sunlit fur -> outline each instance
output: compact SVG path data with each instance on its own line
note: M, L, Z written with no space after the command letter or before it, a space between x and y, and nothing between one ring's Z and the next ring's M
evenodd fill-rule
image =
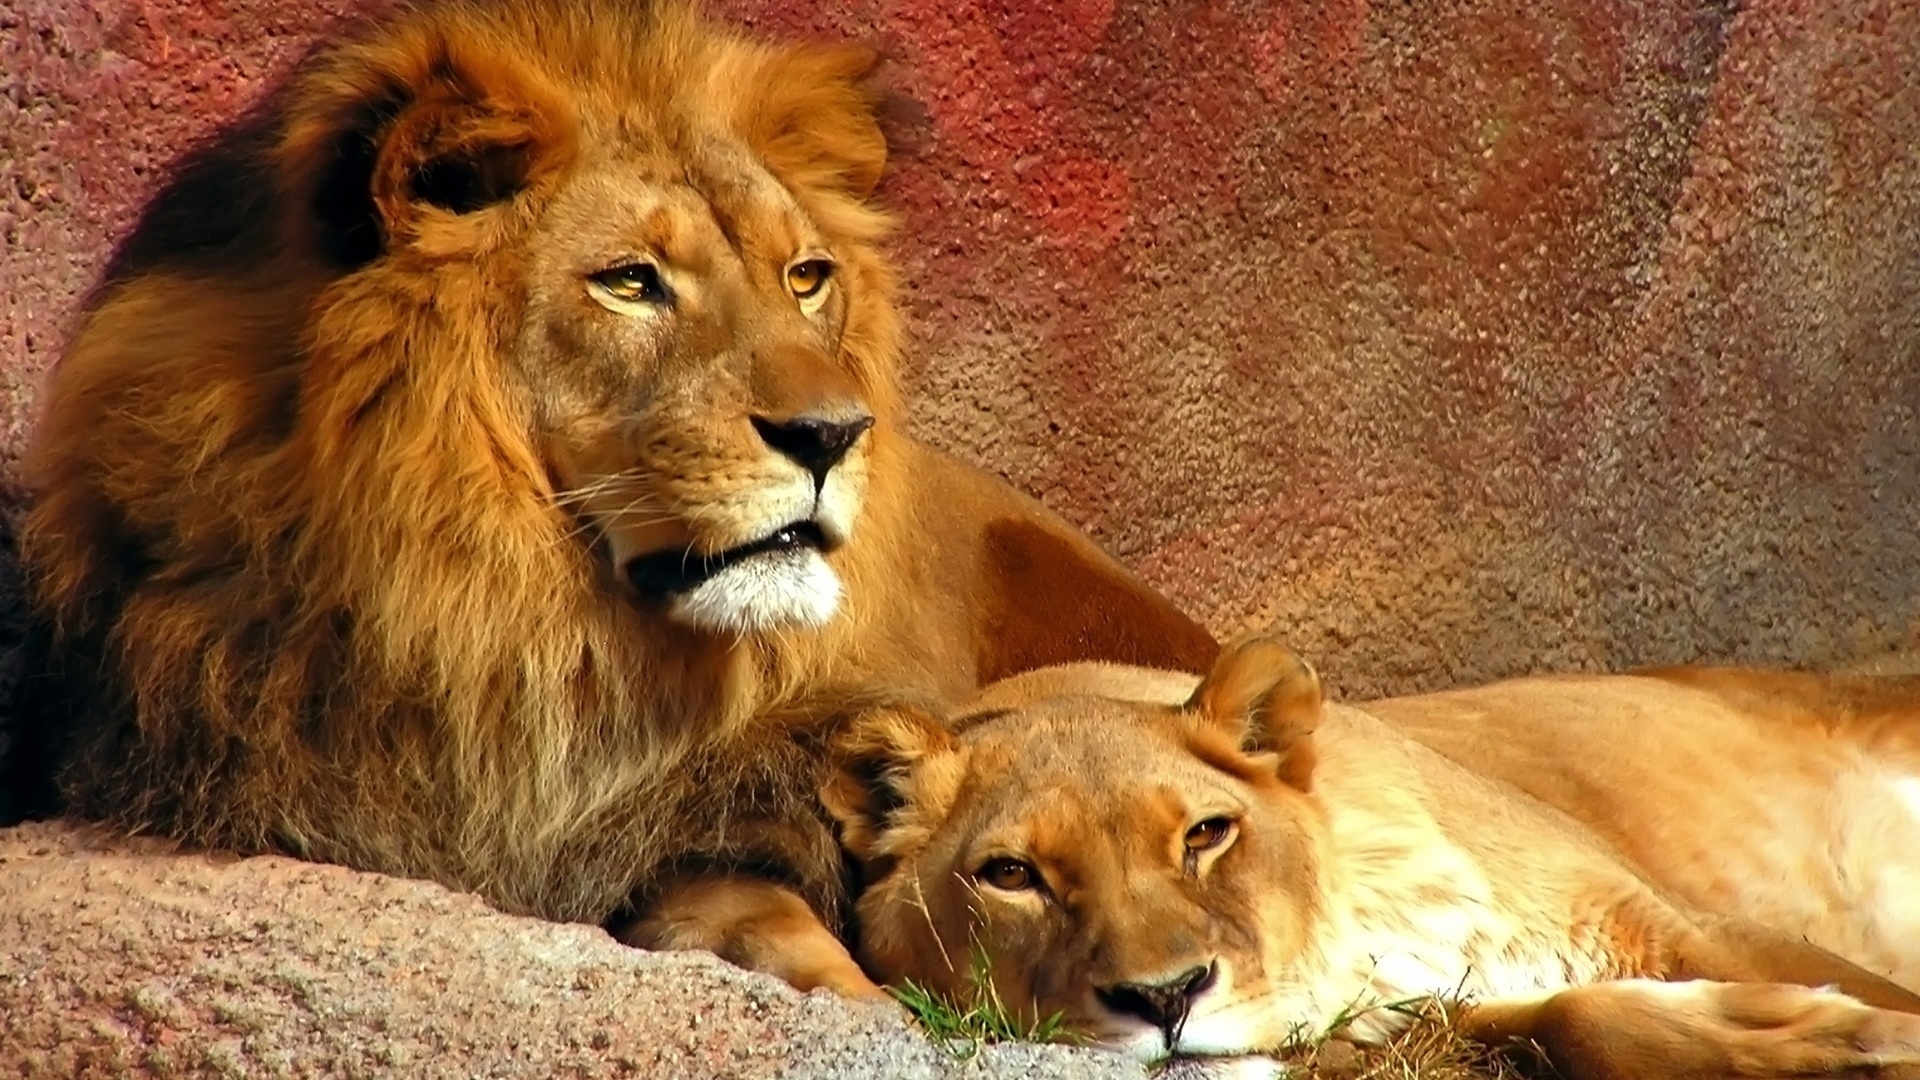
M869 878L858 908L861 960L875 977L968 994L967 956L984 948L1000 995L1030 1016L1062 1015L1070 1026L1149 1059L1170 1052L1162 1030L1101 1000L1100 987L1158 982L1211 964L1218 974L1176 1031L1178 1052L1240 1055L1331 1032L1374 1043L1405 1028L1411 1012L1381 1006L1423 996L1474 1002L1488 1038L1561 1034L1568 1016L1585 1025L1561 1047L1579 1063L1594 1029L1652 1075L1692 1076L1694 1065L1657 1056L1682 1043L1709 1059L1744 1037L1735 1013L1773 1010L1780 1045L1752 1051L1776 1068L1813 1044L1792 1045L1789 1018L1821 1017L1819 1071L1860 1067L1875 1051L1920 1062L1920 1022L1887 1019L1840 996L1699 985L1686 1011L1666 1008L1633 977L1837 984L1878 1006L1920 1013L1919 883L1920 681L1847 680L1738 671L1534 679L1350 708L1322 704L1312 671L1279 644L1255 637L1230 648L1206 680L1104 664L1034 671L988 688L950 722L910 710L880 709L847 730L837 744L841 768L822 793ZM1030 862L1041 888L998 890L979 871L995 856ZM1223 815L1236 823L1226 843L1190 854L1182 840L1197 823Z
M813 806L812 724L874 687L931 695L970 689L980 667L1140 643L1169 662L1211 639L1038 505L900 433L893 275L877 247L888 220L868 202L886 159L864 48L754 44L669 4L626 0L448 0L330 38L260 109L183 167L114 259L51 382L31 465L39 495L24 535L37 612L51 636L62 793L71 811L212 846L282 852L446 881L518 912L599 920L672 861L776 866L825 911L842 891L839 853ZM982 529L995 522L1053 545L1031 571L1114 600L1098 614L1104 638L983 637L1020 583L992 580ZM622 574L629 559L655 552L704 555L759 540L810 514L830 546L740 563L664 605L636 596ZM823 484L764 442L750 418L818 414L876 419ZM634 303L595 284L595 274L643 257L659 265L673 304ZM801 256L832 260L825 288L799 299L785 272Z

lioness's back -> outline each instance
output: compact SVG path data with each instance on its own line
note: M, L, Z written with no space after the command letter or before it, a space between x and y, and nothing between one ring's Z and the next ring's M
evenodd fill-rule
M1370 703L1365 707L1469 770L1525 793L1581 822L1662 889L1698 910L1742 917L1803 936L1909 985L1920 985L1920 966L1902 943L1920 938L1920 910L1897 898L1920 895L1920 797L1920 756L1912 752L1920 733L1920 681L1707 668L1649 676L1561 676L1507 681L1476 688Z

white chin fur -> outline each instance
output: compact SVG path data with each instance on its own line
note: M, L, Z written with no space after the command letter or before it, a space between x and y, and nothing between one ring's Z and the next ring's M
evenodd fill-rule
M1159 1080L1277 1080L1287 1074L1287 1068L1274 1058L1248 1054L1245 1050L1227 1051L1224 1056L1216 1056L1216 1052L1191 1047L1182 1039L1179 1056L1170 1057L1162 1036L1156 1029L1125 1037L1101 1039L1102 1045L1127 1055L1148 1066Z
M1218 1010L1210 1011L1203 1008L1195 1010L1196 1015L1191 1015L1182 1029L1178 1049L1181 1053L1201 1055L1242 1055L1252 1053L1255 1049L1245 1025L1230 1014Z
M806 549L771 552L743 560L674 599L669 614L682 623L710 631L738 634L794 627L814 629L826 624L837 611L842 590L839 578L818 551Z

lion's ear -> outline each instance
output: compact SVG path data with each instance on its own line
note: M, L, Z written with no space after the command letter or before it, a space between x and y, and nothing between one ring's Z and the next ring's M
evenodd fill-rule
M788 187L836 192L857 200L865 200L879 183L889 152L881 121L883 96L872 81L882 59L878 51L855 43L825 47L811 46L787 48L769 55L749 85L740 89L734 113L737 131L766 164Z
M573 116L562 95L522 64L478 45L423 28L332 53L327 61L296 78L277 157L299 222L327 261L347 269L366 264L398 245L431 236L437 248L460 250L485 242L490 217L564 162L572 145Z
M876 861L900 853L887 850L887 833L908 818L931 828L950 807L964 768L964 754L943 721L917 708L892 706L871 710L857 717L833 742L829 772L820 792L822 804L840 827L842 844L863 864L871 867Z
M1271 756L1278 777L1301 790L1309 789L1316 758L1312 737L1322 718L1323 698L1320 682L1313 668L1289 648L1268 636L1250 635L1229 643L1187 703L1185 708L1236 739L1245 750Z

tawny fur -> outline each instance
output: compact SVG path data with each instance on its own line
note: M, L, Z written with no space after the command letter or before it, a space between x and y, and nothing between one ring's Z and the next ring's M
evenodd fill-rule
M1880 1067L1920 1070L1920 910L1911 902L1920 886L1920 683L1720 669L1623 676L1537 678L1356 706L1322 705L1312 670L1279 643L1255 637L1230 647L1206 679L1111 665L1078 665L1029 673L985 688L952 723L911 710L877 709L835 740L841 765L822 793L868 878L859 906L860 954L872 975L968 994L968 953L985 949L997 992L1011 1005L1141 1053L1244 1054L1327 1033L1376 1042L1411 1022L1393 1003L1428 996L1468 1005L1463 1029L1487 1039L1538 1038L1570 1076L1866 1075ZM1202 986L1159 1024L1124 1006L1126 986Z
M184 164L114 260L52 380L30 467L39 494L22 541L49 650L59 789L72 812L215 847L275 851L448 882L510 909L560 919L601 920L671 866L764 867L829 912L841 897L840 855L812 803L821 724L877 691L949 695L1023 663L1102 655L1177 665L1205 661L1211 640L1082 537L999 482L910 441L900 432L893 272L877 246L889 222L868 200L886 160L866 49L755 44L703 21L680 4L593 0L450 0L351 31L313 55L260 109ZM689 627L634 599L608 549L713 551L751 541L771 489L796 483L797 468L759 442L749 415L858 407L877 421L822 489L858 514L846 543L828 556L845 596L826 626L725 634ZM1111 601L1068 635L995 636L1024 566L993 554L1008 535L1063 584ZM624 244L653 253L685 281L672 331L586 299L587 277L621 254ZM829 307L795 306L780 268L815 247L834 258Z

